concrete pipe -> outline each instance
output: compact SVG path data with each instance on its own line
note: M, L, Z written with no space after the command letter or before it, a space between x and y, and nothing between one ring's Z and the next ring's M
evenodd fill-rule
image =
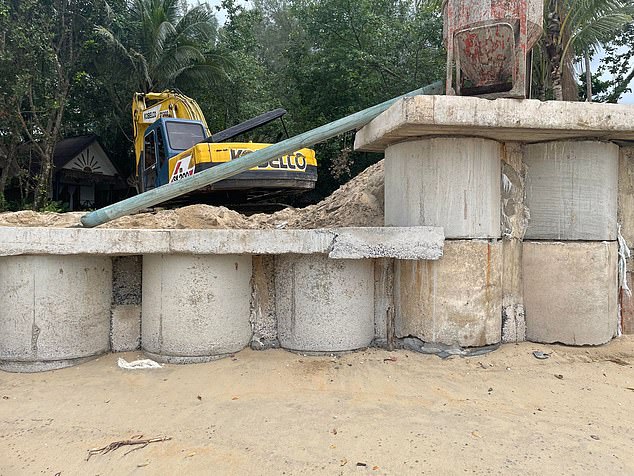
M77 364L109 351L110 315L112 288L112 265L110 257L74 256L16 256L0 258L0 369L18 372L33 372L57 369Z
M443 226L446 239L481 238L500 238L501 169L502 145L496 141L477 138L432 138L403 142L388 146L385 151L385 226Z
M593 141L561 141L527 145L524 161L527 167L526 190L526 204L531 212L525 239L560 240L616 240L617 232L617 205L619 148L616 144Z
M217 359L239 351L248 345L251 338L250 309L252 264L250 255L146 255L143 259L142 323L142 348L148 356L158 361L174 363L187 363L204 362Z
M330 259L325 255L281 255L276 258L276 270L275 285L279 340L282 347L294 351L313 353L343 352L368 347L374 338L374 269L372 260L338 260Z

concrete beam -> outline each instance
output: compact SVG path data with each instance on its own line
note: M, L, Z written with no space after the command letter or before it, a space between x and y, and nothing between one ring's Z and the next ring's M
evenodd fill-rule
M35 255L108 255L112 256L129 255L181 254L198 255L245 254L277 255L282 254L328 254L334 259L392 258L433 260L441 257L444 238L442 228L434 227L355 228L271 230L245 229L174 230L87 229L54 228L0 227L0 256Z
M355 150L368 151L382 151L389 145L413 138L448 135L453 136L466 135L504 141L536 142L580 138L596 138L604 140L634 140L634 105L595 103L505 99L490 100L472 97L448 96L416 96L402 99L357 132L355 142Z

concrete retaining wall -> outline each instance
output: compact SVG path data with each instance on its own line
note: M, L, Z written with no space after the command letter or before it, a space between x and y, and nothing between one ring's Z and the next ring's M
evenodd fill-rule
M474 241L446 241L443 257L437 261L397 261L395 269L394 297L395 301L396 335L400 337L415 336L424 341L451 345L456 344L467 347L496 344L501 341L502 293L502 242Z
M496 141L474 138L434 138L400 143L389 146L385 152L385 226L438 226L443 228L447 239L475 238L500 238L500 186L502 145Z
M109 350L110 321L112 286L112 265L109 257L87 256L59 257L55 256L18 256L0 258L0 369L27 372L62 368L97 356Z
M618 311L617 246L615 242L565 242L525 242L523 247L524 295L526 310L526 328L528 341L551 343L558 342L570 345L592 345L605 344L617 334Z

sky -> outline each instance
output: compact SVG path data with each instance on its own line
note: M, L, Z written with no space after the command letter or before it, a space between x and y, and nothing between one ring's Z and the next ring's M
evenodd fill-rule
M209 0L205 1L199 0L188 0L189 4L195 5L199 3L206 3L212 7L220 6L221 0ZM623 95L619 103L626 104L634 104L634 92L633 92ZM219 24L223 25L226 20L226 12L222 10L216 14ZM593 60L592 64L592 68L595 72L599 64L600 56L599 56ZM248 0L239 0L239 3L246 5L248 4ZM602 79L609 79L605 75ZM634 83L631 87L634 89Z

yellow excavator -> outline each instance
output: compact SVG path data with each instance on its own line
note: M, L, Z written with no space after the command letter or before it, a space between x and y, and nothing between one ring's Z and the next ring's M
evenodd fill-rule
M176 91L165 91L158 93L135 93L132 105L136 163L136 186L139 193L177 181L206 169L238 158L253 151L267 147L268 143L238 142L224 142L283 117L286 111L282 109L271 111L215 134L211 134L199 105L192 99ZM216 183L199 191L204 193L225 192L240 192L240 196L247 198L261 197L279 194L297 193L314 189L317 178L317 165L314 150L304 148L291 154L280 157L228 179Z

